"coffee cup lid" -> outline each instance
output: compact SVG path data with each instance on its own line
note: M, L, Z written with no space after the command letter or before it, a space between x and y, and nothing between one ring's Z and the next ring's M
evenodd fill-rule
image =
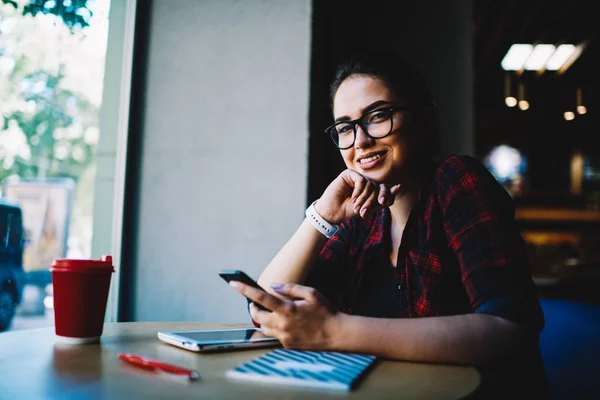
M72 271L74 270L79 271L87 270L85 271L93 271L104 272L107 268L114 272L112 261L112 256L108 255L103 255L99 260L89 259L58 259L54 260L50 271L65 271L67 270Z

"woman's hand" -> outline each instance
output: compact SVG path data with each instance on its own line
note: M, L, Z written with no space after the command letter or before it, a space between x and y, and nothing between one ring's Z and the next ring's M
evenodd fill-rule
M358 215L364 218L367 214L378 211L393 204L400 185L389 187L385 184L378 184L355 171L350 169L346 169L328 186L319 200L315 205L316 210L324 219L333 224L338 224Z
M272 284L271 288L278 293L295 300L285 300L239 282L231 281L230 285L245 296L267 308L272 311L262 311L252 303L249 308L254 321L260 324L262 330L266 335L277 338L285 348L320 350L325 350L331 347L335 330L336 318L340 314L336 309L323 295L313 288L291 283L283 285L279 284Z

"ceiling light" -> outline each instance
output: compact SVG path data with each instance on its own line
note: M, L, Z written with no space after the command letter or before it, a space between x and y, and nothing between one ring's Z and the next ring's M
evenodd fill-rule
M513 44L508 51L502 61L501 65L504 70L511 70L516 71L522 69L525 62L533 51L533 46L529 44Z
M563 64L573 55L576 49L575 45L571 44L562 44L557 47L555 51L546 62L546 70L556 70L560 69Z
M571 111L568 111L564 113L564 119L568 121L570 121L574 119L575 118L575 114Z
M536 71L544 68L545 64L555 51L555 46L551 44L537 44L524 64L524 68L531 71Z
M577 105L576 110L578 114L582 115L587 113L587 108L583 105L582 100L582 89L578 87L576 91L576 103Z
M589 45L591 39L586 39L579 44L575 46L575 49L571 56L564 62L560 68L556 71L557 75L563 75L572 65L580 56L585 48Z
M512 95L511 90L511 84L510 75L509 73L505 73L505 102L508 107L513 107L517 105L517 99Z
M528 101L525 98L525 86L523 82L519 82L518 85L518 100L519 98L518 104L519 108L524 111L529 109L530 105Z

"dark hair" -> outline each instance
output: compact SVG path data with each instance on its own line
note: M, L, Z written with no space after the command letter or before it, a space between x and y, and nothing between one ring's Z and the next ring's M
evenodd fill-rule
M420 106L426 106L432 103L430 92L425 80L421 74L403 58L395 53L369 52L371 53L357 53L343 60L336 70L335 77L330 86L330 93L332 105L337 90L344 80L354 75L361 75L370 76L379 79L385 83L398 97L407 101L409 105Z

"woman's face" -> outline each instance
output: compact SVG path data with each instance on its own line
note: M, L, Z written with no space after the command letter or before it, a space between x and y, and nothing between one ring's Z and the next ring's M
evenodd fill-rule
M340 151L347 168L354 170L379 183L395 184L402 183L408 163L408 132L411 126L410 114L405 111L395 111L392 116L393 120L392 131L388 136L378 139L374 139L366 135L360 126L356 126L356 139L354 145L348 149ZM380 80L366 75L353 75L342 82L335 95L333 102L333 112L335 120L354 120L359 118L365 113L373 110L406 105Z

